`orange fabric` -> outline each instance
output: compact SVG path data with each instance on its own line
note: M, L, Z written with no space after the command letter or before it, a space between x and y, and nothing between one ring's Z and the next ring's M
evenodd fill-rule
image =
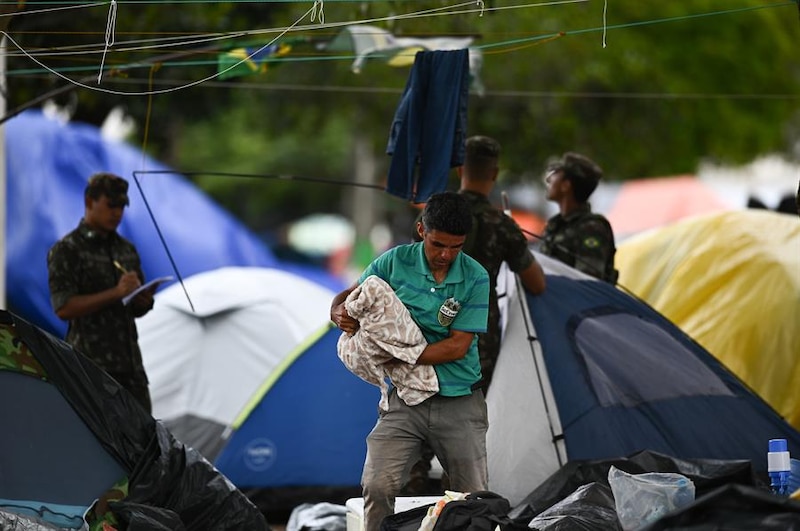
M627 235L653 228L662 226L686 217L730 209L728 205L712 190L693 176L684 175L682 176L637 180L625 182L621 187L619 194L607 216L616 235Z
M511 216L520 227L529 241L538 241L538 239L532 235L541 236L545 228L546 221L537 215L533 213L520 210L512 210Z

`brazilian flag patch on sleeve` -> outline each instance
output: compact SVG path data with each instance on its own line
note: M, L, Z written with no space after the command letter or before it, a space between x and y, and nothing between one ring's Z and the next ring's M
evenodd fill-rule
M600 247L601 244L598 238L593 236L592 236L585 238L583 241L583 245L588 248L593 249Z

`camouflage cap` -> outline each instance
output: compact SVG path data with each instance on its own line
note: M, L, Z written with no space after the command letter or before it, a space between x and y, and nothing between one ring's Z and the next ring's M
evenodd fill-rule
M104 195L108 198L111 206L127 206L130 202L127 194L129 183L123 178L114 174L105 172L93 174L89 179L84 194L86 198L98 199Z

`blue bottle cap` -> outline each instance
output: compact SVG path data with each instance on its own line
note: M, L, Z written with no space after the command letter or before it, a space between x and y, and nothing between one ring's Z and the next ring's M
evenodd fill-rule
M786 439L769 439L769 447L768 452L784 452L788 451L788 448Z

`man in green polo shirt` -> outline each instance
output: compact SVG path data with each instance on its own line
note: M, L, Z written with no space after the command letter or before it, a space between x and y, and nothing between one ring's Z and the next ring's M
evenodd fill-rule
M387 282L406 307L429 343L416 363L433 365L439 382L439 393L414 406L406 405L394 389L389 395L389 411L384 411L367 439L367 455L362 476L365 531L379 531L382 519L394 512L394 501L407 479L411 466L419 459L422 442L428 441L449 477L452 491L473 492L488 489L488 479L485 438L488 425L487 412L483 393L478 387L481 377L476 335L486 331L488 317L489 275L478 262L461 252L465 240L471 229L472 219L469 203L460 193L444 192L430 197L416 227L423 241L393 248L374 260L354 285L335 296L331 306L331 319L344 333L355 334L360 324L346 313L344 303L348 295L370 275L375 275Z

